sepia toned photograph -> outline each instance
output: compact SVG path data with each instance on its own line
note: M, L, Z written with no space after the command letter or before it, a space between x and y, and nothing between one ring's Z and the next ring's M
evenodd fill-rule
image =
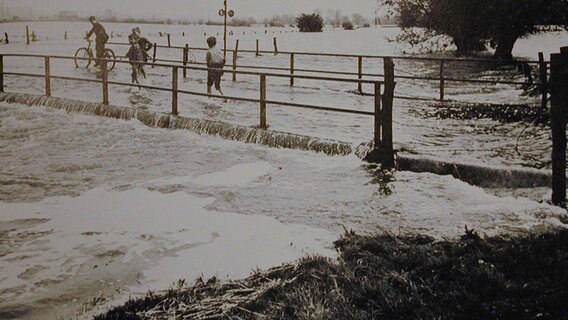
M568 228L566 165L568 110L568 0L6 0L0 0L0 320L49 320L316 319L568 319Z

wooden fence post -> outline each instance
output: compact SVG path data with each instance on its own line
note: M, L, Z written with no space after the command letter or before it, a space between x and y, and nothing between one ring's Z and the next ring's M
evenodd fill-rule
M154 43L153 48L153 62L155 65L156 61L157 49L157 45L158 44ZM153 68L154 68L153 64L152 67Z
M233 70L232 75L232 81L236 81L237 79L237 72L236 74L237 66L237 52L235 49L233 52L232 69Z
M64 40L68 40L67 31L65 31L64 38Z
M259 52L259 41L260 40L256 39L256 56L258 57L260 55Z
M381 146L381 126L382 122L381 99L381 83L377 81L374 84L374 149L379 150Z
M290 55L290 75L291 73L292 77L290 77L290 86L294 86L294 82L295 78L293 76L295 73L295 55L296 54L292 53Z
M559 206L566 206L566 149L567 145L566 134L567 112L568 106L568 91L566 87L568 84L568 47L563 47L560 54L551 54L551 61L550 87L551 97L551 123L553 147L552 154L552 204Z
M382 97L383 101L382 114L382 150L384 153L382 160L383 168L391 169L395 166L394 160L393 137L392 125L393 117L393 107L395 84L394 64L392 58L384 58L384 69L385 89Z
M48 97L52 96L51 95L51 85L50 66L50 58L46 56L45 59L45 95Z
M237 79L237 72L236 74L237 66L238 52L239 44L239 40L237 39L236 41L235 48L233 52L233 68L232 81L236 81Z
M538 52L539 62L540 79L541 89L541 95L542 93L541 102L541 110L546 110L548 105L548 97L549 89L548 82L547 69L547 65L544 59L544 56L542 52Z
M440 63L440 86L439 90L440 90L439 100L443 103L445 98L445 74L444 76L445 70L445 65L444 60L441 60Z
M172 66L172 114L174 115L178 115L178 67L174 66L173 68Z
M260 78L260 128L263 129L267 129L266 112L266 75L261 73Z
M167 35L168 47L171 47L171 36L169 32Z
M363 63L363 58L364 57L360 56L358 58L358 79L360 80L362 79ZM358 90L361 95L363 91L362 86L362 82L359 82L358 85Z
M183 66L184 64L183 72L183 78L186 79L187 77L187 67L189 55L188 53L189 51L189 44L186 43L183 52Z
M26 24L26 33L27 45L31 44L30 43L30 39L29 28Z
M4 56L2 55L0 55L0 92L4 92Z
M277 39L275 36L273 40L274 44L274 55L277 55L278 53Z
M103 102L104 106L109 104L109 100L108 79L108 74L107 63L106 59L102 59L101 62L102 75L103 95Z

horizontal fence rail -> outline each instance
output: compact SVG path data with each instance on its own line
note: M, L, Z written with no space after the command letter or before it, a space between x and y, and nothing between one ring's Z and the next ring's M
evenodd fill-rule
M67 56L52 56L36 54L22 54L8 53L0 55L0 92L4 92L4 76L45 78L45 96L51 96L51 79L98 83L102 85L103 97L102 101L104 105L109 105L109 85L128 86L168 92L172 93L172 115L178 115L178 95L181 94L233 100L245 102L256 103L260 105L260 129L268 129L266 111L268 105L276 105L322 111L368 116L374 116L374 148L383 153L383 159L394 159L394 152L392 146L392 124L386 124L382 119L392 120L392 109L393 99L387 95L383 96L380 89L384 87L385 93L394 92L394 77L390 77L388 82L383 81L316 76L234 70L228 72L241 75L258 76L260 86L259 99L244 97L218 95L180 89L178 85L179 69L200 71L223 70L203 67L190 66L183 64L173 64L146 62L138 62L142 65L147 65L160 68L169 68L172 72L172 87L164 87L114 81L108 79L107 63L130 64L130 62L123 60L99 59L102 65L101 70L102 74L101 79L92 79L55 75L51 74L50 62L54 60L91 60L87 58L78 58ZM333 107L267 99L266 93L267 89L267 78L280 78L299 79L348 83L369 84L374 85L374 107L369 111ZM5 57L15 57L37 59L43 59L45 63L44 74L39 74L16 72L4 72L5 66ZM385 69L388 64L392 70L384 72L394 75L394 65L391 59L386 58ZM394 165L394 160L384 162L389 166ZM384 141L384 137L390 137L391 141ZM381 132L383 132L383 139L379 138Z
M533 85L538 86L542 94L541 108L546 109L548 102L548 72L550 63L542 58L541 53L538 60L507 61L479 58L450 58L380 55L367 55L351 54L290 51L267 51L255 50L238 49L238 39L235 48L226 50L233 52L233 62L232 67L233 81L236 81L236 75L234 71L238 69L267 70L287 72L291 75L290 85L294 87L294 79L299 77L294 76L297 72L333 75L355 76L359 79L368 78L385 78L383 73L363 73L363 59L391 59L415 61L432 62L438 65L438 76L396 75L397 79L438 82L439 98L428 97L408 96L397 95L396 98L421 101L437 101L441 102L452 101L447 98L446 89L447 83L453 82L458 83L484 84L493 85L499 84L516 86ZM520 64L533 65L538 68L538 81L518 81L495 79L473 79L450 77L446 73L448 63L469 63L485 63ZM305 68L295 68L295 56L310 56L331 57L357 59L357 72L352 72L329 70L321 70ZM185 72L185 65L203 65L203 62L188 61L189 51L207 51L207 48L184 46L175 46L154 44L153 62L183 63ZM253 53L257 56L264 54L282 54L290 56L290 67L280 67L237 64L238 53ZM157 49L166 49L183 50L183 61L171 59L161 59L156 57ZM357 90L360 94L367 95L363 91L362 86L365 82L358 80L357 85ZM108 45L131 46L127 43L114 42L109 42Z

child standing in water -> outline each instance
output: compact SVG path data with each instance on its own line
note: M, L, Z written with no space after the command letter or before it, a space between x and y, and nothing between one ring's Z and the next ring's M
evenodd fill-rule
M134 28L129 36L129 41L131 46L126 56L129 60L132 67L132 73L131 75L132 79L132 83L139 84L138 78L138 74L142 74L146 79L146 75L144 70L142 62L144 62L144 54L142 49L139 44L140 36L138 30L140 29Z
M217 91L224 95L221 89L221 78L223 74L223 69L225 65L225 60L222 52L216 46L216 37L208 37L207 41L209 48L206 56L207 66L209 68L214 68L214 70L208 70L207 91L208 94L211 94L211 88L214 83Z

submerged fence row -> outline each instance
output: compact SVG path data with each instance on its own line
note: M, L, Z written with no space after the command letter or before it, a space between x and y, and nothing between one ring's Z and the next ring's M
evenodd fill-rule
M411 96L395 96L401 99L444 102L449 101L446 91L448 82L463 83L497 85L495 84L525 86L529 85L538 87L542 95L541 108L546 109L548 104L549 86L549 74L550 62L545 60L543 53L539 53L538 60L516 61L499 61L492 59L470 58L436 58L430 57L379 55L368 55L288 51L279 51L275 39L273 51L259 50L258 39L255 50L239 49L239 40L236 40L234 49L227 49L227 54L232 56L231 68L233 81L237 81L237 70L241 69L278 71L285 72L290 75L290 86L294 86L297 73L342 76L357 76L357 91L361 94L365 94L363 90L364 78L380 78L385 79L385 73L364 72L364 61L369 60L383 60L387 58L394 60L434 63L437 67L436 76L428 76L416 75L406 72L407 75L396 74L396 79L426 81L433 81L438 83L438 98ZM469 63L506 64L514 64L525 77L525 81L515 81L500 79L470 79L449 75L447 69L449 64L460 64ZM207 48L191 47L187 43L183 46L161 45L154 43L152 56L152 63L162 62L177 63L184 65L205 65L203 62L190 61L189 57L191 51L207 51ZM345 58L355 60L356 71L351 72L332 70L326 70L297 67L296 58L300 56ZM239 53L253 54L258 57L266 54L273 55L289 55L289 67L282 67L238 64ZM158 51L167 49L182 50L181 59L162 59L158 58ZM129 43L109 42L108 45L123 46L129 46ZM533 80L533 69L538 70L537 75L538 81Z
M171 70L171 86L165 87L128 83L109 80L108 75L107 63L121 63L126 64L130 62L119 60L102 59L100 79L70 77L51 73L51 60L88 60L88 58L80 58L65 56L57 56L26 54L0 54L0 92L4 92L4 76L44 78L45 88L44 94L48 97L52 95L51 85L52 79L97 83L101 85L102 93L102 103L107 106L110 102L109 91L109 85L136 87L167 92L172 94L171 105L171 115L179 115L179 101L180 95L191 95L255 103L259 105L259 128L267 130L267 105L275 105L316 110L321 111L370 116L374 118L373 144L375 151L379 154L382 161L388 166L394 166L394 155L392 137L392 114L395 84L394 77L394 64L390 58L385 58L385 81L337 78L319 76L299 75L290 75L278 73L254 72L249 71L233 70L232 73L259 77L259 99L246 97L217 95L187 90L180 90L179 85L179 77L180 69L206 72L213 69L194 66L147 62L142 64L151 66L155 68L166 68ZM362 83L374 85L374 103L368 111L351 109L322 105L317 105L267 99L267 78L291 78L348 83ZM44 74L14 72L4 72L4 57L21 57L43 59L44 63Z

